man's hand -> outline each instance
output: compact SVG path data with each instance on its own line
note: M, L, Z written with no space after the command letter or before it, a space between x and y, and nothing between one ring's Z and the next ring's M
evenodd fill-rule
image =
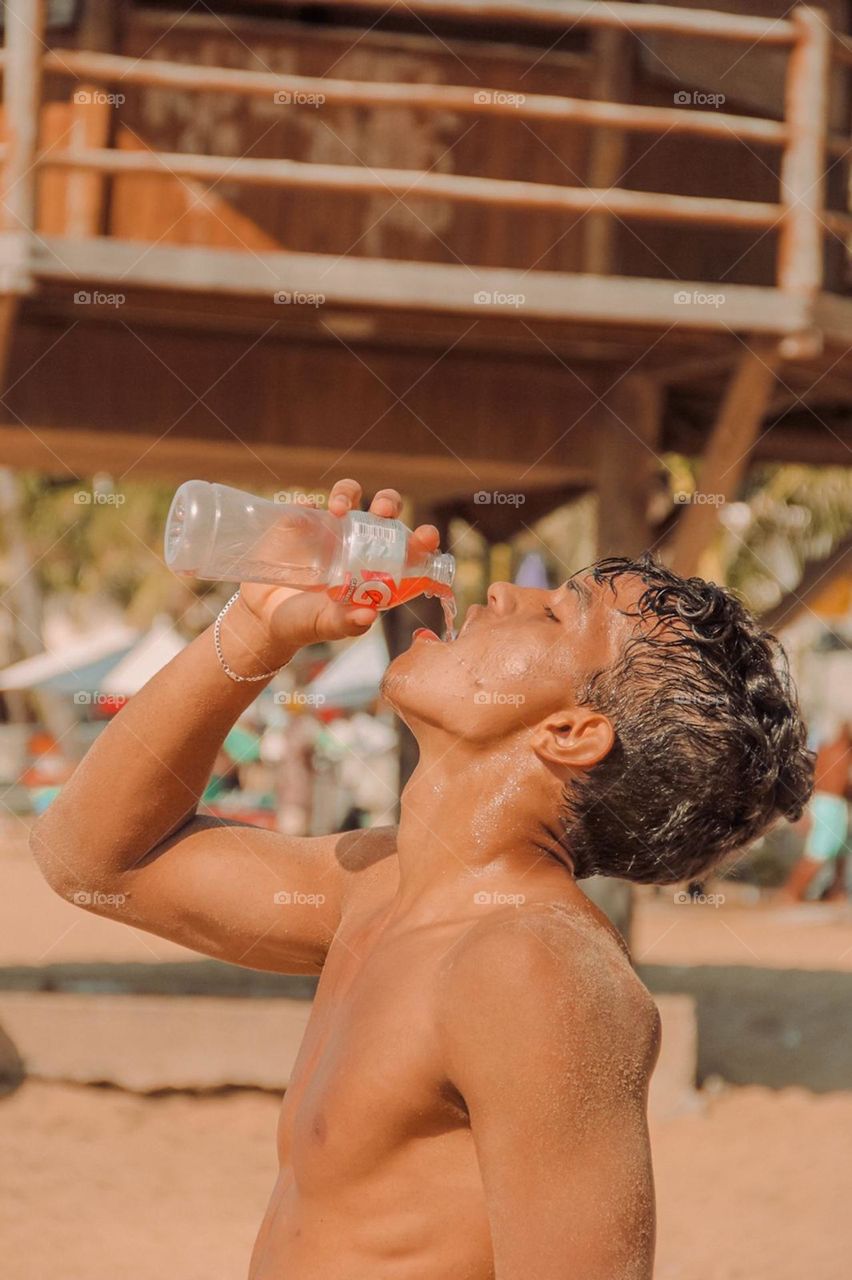
M372 625L377 615L372 607L346 605L332 600L324 591L310 592L258 584L243 584L240 594L240 603L260 628L258 647L263 653L274 648L282 654L307 644L319 641L331 641L362 634ZM362 488L355 480L344 479L334 485L329 498L329 512L340 519L361 505ZM398 519L402 508L402 498L395 489L383 489L375 495L368 510L381 518ZM425 554L438 550L439 536L435 526L422 525L411 534L416 548Z

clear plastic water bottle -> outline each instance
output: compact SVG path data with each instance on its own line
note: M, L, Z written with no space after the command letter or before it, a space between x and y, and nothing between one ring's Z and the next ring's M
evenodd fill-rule
M165 530L165 562L177 574L209 580L262 583L326 592L334 599L351 605L366 604L383 611L423 593L451 598L455 566L453 555L442 553L421 554L410 547L410 530L401 522L354 510L341 518L306 504L272 502L224 485L192 480L181 485L172 501Z

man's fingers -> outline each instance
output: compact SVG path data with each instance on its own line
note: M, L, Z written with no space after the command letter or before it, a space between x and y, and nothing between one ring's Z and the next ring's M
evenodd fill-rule
M411 535L410 546L416 554L430 554L439 550L440 540L439 531L434 525L425 524L417 527Z
M360 484L352 479L344 479L335 483L331 491L329 499L329 509L334 515L345 516L349 510L356 509L360 506L362 491Z
M387 518L398 518L402 509L402 499L400 493L394 489L388 488L380 490L376 493L370 505L370 512L376 515Z
M362 496L361 486L354 479L344 479L337 482L332 489L329 498L329 508L336 516L344 516L350 511L359 507ZM380 489L373 497L369 509L372 514L389 519L398 519L402 513L403 500L398 490L391 488ZM439 549L440 536L436 527L429 524L422 524L415 529L411 537L411 547L415 555L431 554Z
M363 634L376 620L377 612L369 607L341 603L313 592L296 591L290 595L281 597L276 603L271 620L274 633L282 639L302 646L322 641L333 641Z
M329 601L318 616L316 626L317 638L328 641L361 635L366 632L377 618L377 611L369 607L347 605Z

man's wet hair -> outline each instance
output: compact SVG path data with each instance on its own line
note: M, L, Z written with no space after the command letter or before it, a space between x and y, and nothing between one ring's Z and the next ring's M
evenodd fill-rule
M640 559L608 558L583 571L614 593L619 577L637 575L645 586L637 605L625 611L640 623L614 665L590 675L576 701L606 714L615 729L615 743L606 757L565 790L561 843L572 858L578 879L598 873L644 883L668 884L699 878L727 854L744 849L781 817L798 820L812 792L814 762L782 647L729 591L696 577L683 579L647 555Z

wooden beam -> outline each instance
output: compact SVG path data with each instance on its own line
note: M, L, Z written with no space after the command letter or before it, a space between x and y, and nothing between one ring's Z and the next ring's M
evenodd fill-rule
M45 24L46 0L18 0L5 6L5 42L6 64L3 92L7 153L2 175L4 223L7 230L29 232L35 227L37 174L35 165L40 121L43 37Z
M119 477L126 471L133 481L156 475L178 481L196 476L201 466L207 479L238 485L255 485L271 489L277 476L289 485L316 488L319 477L342 465L340 447L310 447L250 439L250 448L240 440L215 440L167 434L78 429L36 424L30 427L0 420L0 454L9 467L36 470L65 479L105 470ZM441 503L457 496L467 499L474 485L507 491L517 488L518 462L405 452L402 442L399 453L358 448L347 454L345 469L354 468L366 488L380 488L393 476L401 489ZM592 480L589 472L568 464L560 466L546 459L530 470L525 482L530 489L562 486L567 490Z
M56 49L44 54L44 71L104 83L148 86L188 92L219 92L274 101L277 95L292 97L289 105L340 106L386 107L399 106L426 111L450 111L460 114L589 125L604 130L697 135L730 141L735 138L757 144L784 146L789 134L784 122L725 113L602 101L538 94L511 93L488 87L344 80L181 63L82 50ZM620 32L601 33L601 38L620 37ZM845 140L836 138L838 148Z
M674 535L671 562L673 569L685 578L697 572L701 556L717 529L720 505L737 497L773 390L780 354L777 346L752 339L741 355L738 366L727 387L699 472L697 487L679 520Z
M605 393L598 407L595 424L597 453L596 482L598 501L598 555L603 556L617 555L636 556L651 547L652 535L649 513L655 477L662 465L659 453L663 417L664 393L657 382L647 374L637 372L624 377L609 391Z
M768 630L775 632L792 623L803 611L808 610L815 599L827 589L835 578L852 572L852 536L844 540L826 557L808 564L800 582L794 590L786 594L776 606L760 617L761 624Z
M524 26L564 31L574 29L625 29L638 33L658 32L750 44L759 42L774 46L789 46L794 40L794 25L788 20L673 7L661 4L638 5L620 0L609 0L605 3L590 3L586 0L437 0L407 0L405 10L421 18L440 17L466 23L480 20L489 24L501 21ZM389 12L386 0L299 0L298 10L321 7L326 13L350 9L360 13L377 11L383 16Z
M633 49L630 39L624 31L604 29L593 33L595 70L591 89L593 97L610 103L629 100ZM593 131L590 142L590 154L586 180L591 188L606 189L618 187L622 179L627 151L627 138L624 130ZM593 213L586 220L584 226L583 264L586 271L609 276L615 272L615 239L618 225L611 213Z
M836 412L831 412L821 405L818 419L806 410L786 415L782 422L774 424L761 433L751 453L751 463L762 461L817 466L848 466L852 450L852 414L847 409L845 419ZM700 427L687 430L682 424L668 423L665 437L666 450L688 455L697 453L705 434Z
M567 273L489 268L285 252L246 253L234 250L159 245L108 238L79 241L43 235L32 248L33 272L42 281L110 285L122 293L137 288L262 298L271 302L280 289L307 295L320 293L327 305L469 315L485 323L493 316L600 324L686 330L794 334L810 325L809 307L793 298L780 307L778 290L742 285L725 285L723 307L708 306L700 299L718 288L697 282L677 282L643 278L613 278ZM851 334L852 302L848 303Z
M791 135L782 166L782 195L785 211L779 244L778 285L788 293L815 298L824 282L824 223L826 219L826 160L829 113L831 34L823 12L806 6L798 6L792 14L797 37L788 69L785 115Z
M14 335L19 299L15 293L1 293L0 298L0 393L6 385L12 341Z
M46 151L38 159L39 168L68 169L117 174L143 174L176 179L183 178L216 182L222 180L252 186L394 196L402 199L451 201L505 208L581 213L598 210L610 212L626 219L708 227L771 229L779 222L783 207L774 203L674 195L629 190L577 188L548 184L411 170L314 163L284 159L266 159L94 148L76 151Z
M702 383L712 379L717 386L720 373L727 372L736 361L737 352L732 349L711 357L692 355L680 358L677 362L663 363L661 367L654 366L649 369L649 375L664 386L674 386L679 384Z

